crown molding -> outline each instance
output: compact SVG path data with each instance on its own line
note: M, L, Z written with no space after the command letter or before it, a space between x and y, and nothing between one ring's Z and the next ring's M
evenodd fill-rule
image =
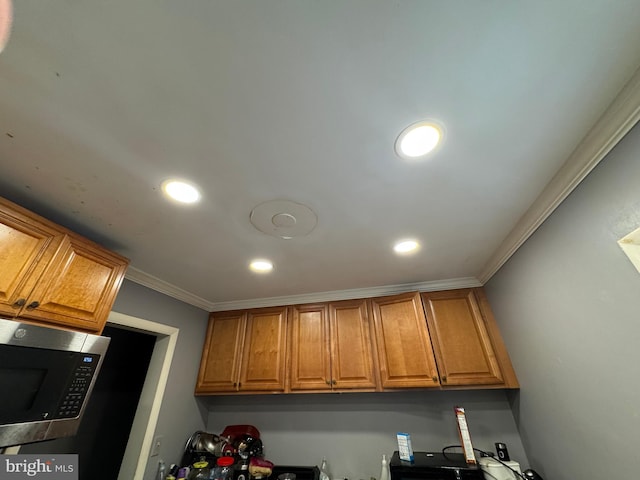
M134 267L129 267L126 274L126 279L181 301L209 312L235 310L266 307L353 299L360 298L369 298L416 291L431 291L477 287L482 285L479 280L472 277L451 279L436 281L384 286L296 295L221 302L211 302L190 293L171 284L146 273Z
M430 282L425 282L374 287L334 291L330 291L307 294L234 301L216 303L211 311L219 311L238 310L242 309L312 303L355 299L362 298L371 298L415 291L431 291L477 287L482 285L476 278L469 277Z
M179 288L167 282L146 273L134 267L129 266L125 275L126 279L181 301L209 312L213 308L214 304L185 290Z
M516 251L537 229L581 182L606 156L640 119L640 70L639 68L596 123L579 144L549 183L507 236L482 270L478 278L484 284L499 270Z

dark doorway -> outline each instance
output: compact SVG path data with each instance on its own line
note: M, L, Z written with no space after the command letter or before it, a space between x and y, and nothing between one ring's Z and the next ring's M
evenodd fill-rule
M149 364L156 340L155 336L125 329L106 326L102 335L111 338L109 348L78 432L75 436L21 446L19 454L52 454L77 453L79 457L79 480L112 480L117 478Z

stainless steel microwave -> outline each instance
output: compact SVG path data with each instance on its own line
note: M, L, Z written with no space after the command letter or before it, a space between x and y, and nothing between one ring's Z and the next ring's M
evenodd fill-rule
M73 435L76 433L85 410L109 344L110 338L95 335L39 326L0 318L0 448Z

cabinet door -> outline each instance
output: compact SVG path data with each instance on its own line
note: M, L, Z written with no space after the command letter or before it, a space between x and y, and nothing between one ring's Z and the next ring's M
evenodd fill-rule
M64 236L63 234L45 225L27 218L16 212L12 212L0 203L0 314L11 317L18 315L26 303L28 297L45 268L55 253Z
M398 388L427 387L439 387L439 382L435 359L419 294L414 293L372 299L372 303L382 387L387 389Z
M332 386L334 390L375 390L377 385L377 378L374 372L374 360L371 330L367 309L367 300L348 300L329 304L330 321Z
M292 315L290 326L290 356L289 383L291 391L327 390L331 388L331 372L329 326L328 304L309 304L291 307Z
M238 389L243 341L246 323L246 312L227 312L223 313L212 313L210 317L195 391L196 394L205 394L223 392L234 392Z
M482 385L500 384L504 383L500 368L493 349L481 311L472 288L447 291L422 293L422 297L442 383L443 386Z
M102 331L123 279L128 262L123 258L87 241L66 234L55 256L28 297L25 307L20 313L20 317L97 333Z
M285 386L286 358L286 329L287 311L286 307L269 308L249 310L247 314L247 323L242 358L242 364L239 387L240 391L270 391L277 392L284 391Z

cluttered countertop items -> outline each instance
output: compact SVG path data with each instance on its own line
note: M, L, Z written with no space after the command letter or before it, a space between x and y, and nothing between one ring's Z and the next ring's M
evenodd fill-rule
M317 466L310 467L296 466L277 466L264 457L264 450L259 430L253 425L232 425L226 427L220 435L207 432L197 431L188 439L179 465L172 465L168 468L161 463L158 470L158 480L319 480L320 472Z
M180 465L172 465L167 471L161 462L158 471L158 480L338 480L330 474L326 458L323 458L321 466L278 466L264 457L264 449L259 430L251 425L233 425L226 427L220 435L201 431L195 432L187 441ZM532 469L521 470L518 462L511 460L505 443L495 442L496 453L481 450L473 446L464 408L455 407L454 411L461 444L446 446L436 452L414 451L410 434L400 432L396 435L398 449L389 458L383 453L379 480L542 480L541 476ZM462 450L460 454L450 449Z
M471 438L470 430L464 408L456 406L454 412L460 441L459 445L446 446L439 451L435 452L414 451L410 434L402 432L397 433L398 450L394 452L388 464L383 455L381 480L387 475L386 470L388 465L390 480L544 480L534 469L528 469L521 471L519 463L511 460L505 442L495 442L496 453L484 451L474 447ZM460 449L462 453L454 453L450 449Z

